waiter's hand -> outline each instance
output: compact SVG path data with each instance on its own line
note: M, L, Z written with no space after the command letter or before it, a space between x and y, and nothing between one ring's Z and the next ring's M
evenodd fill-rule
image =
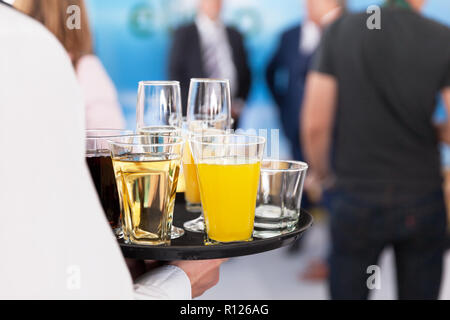
M182 269L186 273L189 278L191 283L192 293L192 298L200 296L207 290L216 285L219 281L220 265L228 259L219 259L217 260L187 261L175 261L168 264L174 265Z
M188 277L191 283L192 297L194 298L200 296L207 290L218 284L220 272L220 265L229 259L218 259L216 260L188 261L174 261L167 264L173 265L178 267L184 271ZM147 272L165 264L161 262L153 260L146 260L146 261L131 259L125 259L131 274L133 281Z

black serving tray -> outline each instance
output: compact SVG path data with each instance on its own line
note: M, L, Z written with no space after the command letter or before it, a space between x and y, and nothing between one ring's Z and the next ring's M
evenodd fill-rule
M290 244L301 237L304 232L313 225L313 217L302 209L298 224L295 230L289 233L266 239L255 238L251 241L226 244L211 244L205 245L205 234L198 233L194 233L186 231L184 236L177 239L171 240L171 245L156 246L144 245L126 244L121 240L119 242L123 255L127 258L145 260L158 260L162 261L185 260L199 260L228 258L255 254L277 249ZM174 226L182 227L184 222L197 218L199 214L193 214L186 211L183 198L183 194L178 194L174 214Z

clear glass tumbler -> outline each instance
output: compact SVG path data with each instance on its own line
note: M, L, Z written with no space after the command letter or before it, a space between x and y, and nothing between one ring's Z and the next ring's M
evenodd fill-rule
M255 216L254 236L260 238L267 238L290 232L294 230L299 220L303 187L308 167L307 163L292 161L264 160L261 164L261 172Z
M222 243L242 241L251 241L255 214L255 208L260 172L260 166L265 146L265 138L256 136L244 135L233 135L195 136L191 138L190 143L196 165L207 234L209 243Z
M152 136L159 136L159 135L182 138L183 137L182 133L182 129L174 126L164 125L149 126L138 129L138 134ZM182 237L185 233L184 229L172 225L171 239L176 239ZM178 182L178 186L183 183L184 186L184 181L180 181L184 178L181 173Z
M171 232L176 192L181 163L182 150L185 142L183 138L164 135L134 135L130 141L129 136L125 139L115 139L110 141L112 158L117 185L123 201L123 212L124 222L123 231L125 241L129 243L152 245L170 244Z

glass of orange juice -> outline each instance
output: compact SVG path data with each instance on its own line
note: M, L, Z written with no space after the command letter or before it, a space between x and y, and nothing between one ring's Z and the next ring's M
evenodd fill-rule
M261 161L265 146L265 138L256 136L246 135L227 134L222 135L199 135L191 138L190 143L197 170L201 198L205 220L206 232L210 243L225 243L252 240L252 236L254 224L256 200L260 173Z
M193 157L191 147L189 143L190 138L196 135L215 134L219 135L227 132L226 130L222 130L212 127L210 123L206 121L190 121L192 122L183 121L183 128L184 130L183 135L186 140L186 144L183 155L183 175L185 187L183 191L185 193L186 211L194 213L202 213L202 207L200 192L198 181L197 169ZM185 222L183 226L185 230L192 232L203 233L205 230L205 223L203 213L198 218Z

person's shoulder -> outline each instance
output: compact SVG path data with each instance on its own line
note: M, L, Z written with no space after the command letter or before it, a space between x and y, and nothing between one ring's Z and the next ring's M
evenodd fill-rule
M38 37L42 40L45 40L51 42L58 42L54 36L49 32L47 30L42 24L13 8L5 5L0 5L0 36L6 36L10 38L21 37Z
M328 29L334 29L345 28L366 28L367 18L368 20L369 15L365 12L344 12L343 14L328 26Z
M420 20L420 27L426 29L436 37L442 37L448 40L450 45L450 28L447 26L433 19L417 14L415 14L415 18L419 22Z
M401 27L404 31L408 31L420 35L420 37L433 39L438 42L450 44L450 28L447 26L433 19L411 10L395 8L383 8L382 15L382 27L394 28L398 29Z
M6 40L17 48L17 45L24 50L28 50L31 52L35 52L37 56L39 51L44 51L53 56L58 56L66 60L70 60L65 49L57 38L42 25L42 24L13 8L8 6L0 5L0 38L5 38L2 42Z
M15 24L17 24L16 21L22 19L21 27L17 28L17 30L23 28L24 24L28 24L36 22L35 21L19 11L9 5L2 5L0 2L0 26L2 27L11 26ZM10 29L7 30L11 31L15 31L16 30ZM3 27L0 31L4 31Z
M324 28L324 33L323 38L327 39L335 42L343 39L347 39L351 37L355 37L359 33L361 33L367 30L367 21L368 17L367 13L363 12L344 12L343 14Z
M302 26L302 24L297 24L293 25L287 28L283 33L286 34L293 33L297 33L301 30Z
M286 29L283 30L280 35L280 42L281 46L286 45L286 44L292 42L290 41L295 41L295 39L299 38L302 26L300 25L302 24L297 24L292 26L291 26Z
M286 38L290 37L294 35L298 35L300 32L302 27L301 24L296 24L294 25L293 25L284 30L281 35L284 39L285 36Z
M191 23L186 23L179 26L174 30L174 35L178 37L184 37L187 35L191 35L191 34L196 32L196 24L193 22L189 22Z
M425 16L412 10L405 9L399 8L383 8L381 12L383 22L383 18L388 22L397 22L402 21L409 24L411 27L424 30L428 30L437 34L450 35L450 28L447 26L431 18Z
M90 54L86 54L88 55L84 55L78 60L76 70L83 69L90 69L95 68L93 69L103 68L103 65L100 60L96 55Z
M96 56L92 54L88 54L81 57L78 61L76 67L76 72L79 82L99 83L105 79L109 82L109 77L105 68L100 59Z
M234 26L226 26L226 30L227 30L229 36L234 38L242 40L244 38L243 33L242 33Z

